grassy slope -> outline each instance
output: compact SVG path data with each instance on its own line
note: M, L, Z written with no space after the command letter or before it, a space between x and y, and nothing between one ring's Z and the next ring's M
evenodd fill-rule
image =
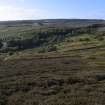
M92 51L87 51L84 55L84 52L74 52L67 54L52 53L40 54L28 54L26 53L22 54L20 53L16 55L13 55L7 59L1 60L0 65L0 96L0 101L1 105L41 105L85 105L93 105L97 104L100 105L104 105L105 103L104 99L105 97L105 92L104 94L105 86L105 58L104 60L105 55L105 51L98 51L98 49L96 53L96 51L90 52Z
M65 28L63 27L68 28L83 27L84 27L94 24L105 24L105 21L103 20L93 20L77 19L60 19L62 20L58 19L59 20L55 19L49 20L51 19L47 20L43 20L29 21L14 21L0 22L0 39L2 38L6 39L4 38L13 37L17 37L21 34L24 38L25 36L24 32L26 32L27 34L27 32L31 33L31 31L35 31L34 32L42 30L42 31L45 30L45 31L49 29L50 28Z
M0 56L0 105L105 105L105 100L104 102L105 96L105 51L104 47L105 43L104 35L100 34L101 32L93 34L82 34L82 35L65 38L65 40L57 44L56 45L59 51L55 52L51 52L43 54L43 53L38 54L36 50L37 49L30 49L18 52L16 52L13 54L8 53L2 54ZM88 37L88 41L86 40ZM99 38L102 37L101 39Z

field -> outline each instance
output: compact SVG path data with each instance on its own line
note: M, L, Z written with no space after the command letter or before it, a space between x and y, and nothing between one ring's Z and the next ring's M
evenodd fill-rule
M1 59L0 66L0 104L3 105L104 105L105 103L104 98L105 100L105 58L104 60L105 55L105 51L99 51L95 53L97 51L89 51L91 50L87 51L88 57L86 55L85 57L83 52L72 52L76 54L62 54L57 53L37 54L23 54L14 55Z
M105 32L104 30L105 26L100 26L98 23L98 29L92 27L92 31L88 31L91 29L87 26L76 28L71 28L66 27L66 31L58 27L60 25L56 25L56 27L50 30L49 30L48 26L45 28L43 28L43 34L34 34L36 36L40 35L38 42L40 42L40 38L47 39L43 43L41 42L40 46L36 46L23 49L10 50L0 53L0 105L105 105L105 48ZM32 30L27 31L27 28L21 28L19 25L19 31L14 29L10 27L9 28L13 29L12 36L14 33L18 36L15 32L25 31L23 36L25 40L31 36L25 37L24 35L28 34L33 36L33 31L36 33L39 31L39 26L31 28ZM5 29L6 37L8 36L7 33L11 32L10 31L6 33L6 27ZM74 34L70 34L71 30L74 30ZM85 25L90 24L91 23L87 22L86 21ZM56 41L52 39L56 37ZM14 38L18 38L15 35ZM62 34L60 37L59 33ZM7 38L5 41L9 40ZM55 29L57 29L56 31L55 33ZM41 36L46 35L43 37ZM47 34L44 33L47 32ZM80 21L79 24L80 26Z

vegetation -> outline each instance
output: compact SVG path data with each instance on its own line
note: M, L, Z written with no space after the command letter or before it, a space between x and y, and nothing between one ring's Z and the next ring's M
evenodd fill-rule
M0 22L0 105L105 105L105 57L105 24L104 20L40 20L38 21L26 21L4 22Z
M63 46L67 38L68 42L70 40L72 40L73 36L76 40L77 35L79 39L78 43L82 41L85 42L95 43L95 38L99 40L99 42L98 43L104 40L104 38L102 37L97 36L98 33L102 33L101 34L100 36L104 35L104 31L101 29L103 29L105 25L103 24L105 24L104 20L64 20L60 19L62 20L49 20L31 21L23 21L5 22L1 22L0 25L0 43L0 48L1 52L8 51L16 51L33 48L41 48L46 47L46 48L50 46L58 46L58 50L60 48L59 44L63 43ZM71 45L72 45L72 41L70 42L71 43L67 42ZM81 36L84 36L84 38L81 38ZM94 40L91 40L91 37L92 37ZM87 34L86 36L85 38L85 34ZM90 34L93 34L91 36L90 35ZM101 30L103 31L99 32ZM47 21L47 26L46 24ZM62 26L60 25L63 24ZM40 23L42 24L39 24ZM74 42L75 44L75 41ZM47 53L47 50L46 51Z

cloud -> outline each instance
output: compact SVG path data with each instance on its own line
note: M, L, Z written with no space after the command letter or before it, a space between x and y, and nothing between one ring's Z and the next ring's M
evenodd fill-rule
M31 19L36 19L45 18L46 17L47 19L46 15L47 17L47 12L46 11L35 8L26 8L20 7L6 6L0 6L0 20L16 20Z

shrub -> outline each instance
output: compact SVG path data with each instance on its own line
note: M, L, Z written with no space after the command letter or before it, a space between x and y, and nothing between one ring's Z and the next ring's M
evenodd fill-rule
M1 49L3 45L1 41L0 43L0 47Z
M38 53L45 53L47 51L45 50L47 49L43 48L39 50Z
M55 46L52 46L48 47L48 52L57 51L57 47Z
M103 41L105 39L103 37L99 37L98 39L99 41Z
M15 53L11 51L10 53L9 51L9 56L11 56Z
M80 38L79 41L90 41L90 39L88 38Z

